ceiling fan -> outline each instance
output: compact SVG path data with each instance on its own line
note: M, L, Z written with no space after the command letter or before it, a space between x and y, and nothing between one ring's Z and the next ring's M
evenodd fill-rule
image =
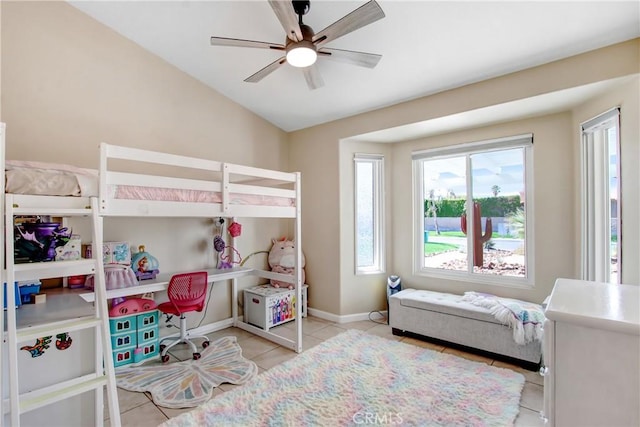
M375 0L371 0L316 34L311 27L303 24L302 16L310 11L310 1L294 1L269 0L270 5L287 34L285 44L219 37L211 37L210 44L216 46L226 46L260 48L276 50L285 52L285 56L278 59L244 80L246 82L258 82L287 62L294 67L302 68L308 87L312 89L322 87L324 83L315 62L318 56L351 64L370 68L374 68L382 57L381 55L354 51L325 48L326 44L338 38L374 22L385 16L381 8Z

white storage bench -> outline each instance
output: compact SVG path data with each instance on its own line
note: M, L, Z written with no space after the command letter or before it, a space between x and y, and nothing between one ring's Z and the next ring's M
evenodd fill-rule
M463 347L477 350L506 358L534 371L541 362L541 342L535 341L520 346L514 341L512 329L502 324L486 309L462 300L462 296L458 295L422 290L406 289L390 296L389 301L389 323L395 335L413 334L428 338L455 344Z

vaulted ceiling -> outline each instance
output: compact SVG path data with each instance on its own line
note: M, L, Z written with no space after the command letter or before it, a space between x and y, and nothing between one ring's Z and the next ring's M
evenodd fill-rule
M301 70L286 64L257 83L248 83L243 80L283 55L281 51L235 47L211 46L210 36L245 39L282 44L286 41L283 28L267 0L254 1L72 1L72 5L287 132L297 130L535 66L640 36L640 2L582 1L557 2L545 1L468 1L417 1L379 0L384 18L328 43L325 47L381 54L382 58L374 69L319 58L317 65L325 85L312 91L308 88ZM303 21L317 32L364 4L365 1L317 1L311 1L311 8Z

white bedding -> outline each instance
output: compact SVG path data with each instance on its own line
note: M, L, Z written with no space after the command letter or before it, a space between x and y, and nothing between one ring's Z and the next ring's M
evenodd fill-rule
M6 193L37 195L66 196L80 196L89 197L98 195L98 174L97 170L84 169L73 166L39 162L6 160L6 176L5 189Z

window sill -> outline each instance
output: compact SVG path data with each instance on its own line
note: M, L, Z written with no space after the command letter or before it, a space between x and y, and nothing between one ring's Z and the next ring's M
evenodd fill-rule
M445 271L434 269L422 269L413 272L414 276L442 279L461 282L475 283L493 286L526 289L531 289L535 287L534 281L532 277L522 278L510 276L471 274L465 272Z

